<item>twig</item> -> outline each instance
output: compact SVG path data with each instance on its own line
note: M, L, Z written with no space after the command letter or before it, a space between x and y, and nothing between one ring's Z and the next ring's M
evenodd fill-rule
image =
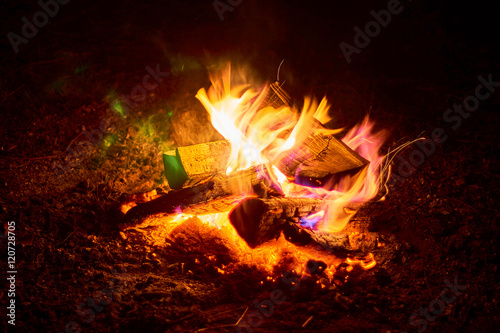
M20 90L26 85L24 84L23 83L20 87L11 92L4 98L2 102L6 100L11 96Z
M284 58L279 65L277 72L277 82L279 82L279 77L280 69L282 65L285 60Z
M64 242L68 239L74 234L76 230L75 230L69 234L62 242Z
M30 66L37 65L46 64L55 62L66 59L68 57L60 57L62 58L48 59L44 60L40 60L26 64L15 69L8 73L6 76L8 76L22 69L32 67Z
M314 317L315 316L310 316L304 323L302 326L302 328L304 328L311 322Z
M235 325L238 325L241 321L245 315L249 308L247 307L245 311L244 312Z
M472 206L468 204L463 201L458 199L453 199L456 201L457 201L462 204L477 212L478 210Z

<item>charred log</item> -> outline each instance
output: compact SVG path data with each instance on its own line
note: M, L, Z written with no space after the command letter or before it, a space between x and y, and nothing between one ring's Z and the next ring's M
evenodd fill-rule
M377 234L368 232L348 235L350 234L344 232L334 233L322 232L301 227L298 223L290 222L284 225L283 233L286 239L290 242L296 245L313 247L319 250L328 252L338 257L345 257L348 255L357 255L366 254L374 250L377 246Z
M236 172L229 176L223 175L215 175L208 181L188 188L184 188L173 190L158 198L145 203L141 203L129 210L122 220L121 227L125 228L136 225L143 219L148 216L162 213L168 214L172 214L180 209L184 212L193 211L201 215L202 208L196 211L191 207L201 204L211 207L209 203L217 199L234 195L240 196L243 193L253 193L254 189L260 182L254 168L245 170Z
M240 236L245 240L250 247L254 248L274 238L277 238L288 222L296 218L305 217L319 210L324 202L320 199L300 198L291 198L278 197L269 199L255 198L248 198L239 203L229 214L229 218L231 223L235 228Z
M357 243L346 233L330 233L317 231L304 228L300 225L300 219L320 210L325 202L321 199L301 198L286 198L280 197L267 199L257 198L248 198L242 201L230 212L229 217L231 223L235 228L240 236L245 240L250 247L254 248L270 240L278 238L282 232L287 240L299 246L314 246L338 256L344 256L355 253L365 253L372 250L376 247L376 235L371 233L365 233L361 236L356 236Z

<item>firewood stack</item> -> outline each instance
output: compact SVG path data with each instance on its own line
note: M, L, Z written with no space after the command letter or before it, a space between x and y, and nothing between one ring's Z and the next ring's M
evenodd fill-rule
M229 220L241 237L253 248L278 237L283 233L288 241L301 246L320 246L325 250L336 255L343 256L361 251L360 247L352 246L346 233L331 234L307 229L300 226L300 219L322 210L325 200L302 197L286 197L266 180L259 176L259 170L266 166L260 165L244 170L226 174L227 163L231 152L231 145L229 141L222 140L177 148L164 154L165 175L172 190L158 198L131 208L124 217L121 227L125 229L136 226L147 216L162 213L173 214L179 211L197 215L230 211ZM348 176L355 177L370 163L333 135L324 135L322 124L313 121L306 129L308 138L281 154L273 163L290 181L303 185L317 187L333 186L341 177ZM288 105L290 99L277 83L273 83L267 103L276 107L279 103ZM370 250L376 246L375 236L367 235L368 245L364 244L362 251ZM243 194L248 197L241 200Z

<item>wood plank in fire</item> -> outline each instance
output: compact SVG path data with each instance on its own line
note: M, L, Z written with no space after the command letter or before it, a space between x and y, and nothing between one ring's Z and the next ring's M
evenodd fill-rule
M180 147L174 150L164 153L163 157L165 169L165 175L171 188L176 189L184 187L188 187L205 180L218 173L225 172L231 151L231 145L229 141L225 140L217 141L188 146Z
M313 119L303 125L301 136L306 137L303 142L280 154L274 163L282 173L299 184L318 187L334 184L342 177L356 175L370 163L370 162L354 151L341 140L337 138L334 134L325 134L326 128L318 121Z
M256 172L256 166L245 170L235 172L228 176L219 174L214 176L209 180L203 183L188 188L184 188L173 190L158 198L144 203L139 204L128 211L123 218L120 227L124 229L137 226L147 217L153 215L162 213L167 214L173 214L177 212L186 210L198 214L204 209L206 215L210 211L215 213L227 206L228 204L221 201L215 201L212 206L210 203L214 200L235 195L239 197L243 194L253 194L254 188L261 182ZM194 205L205 204L205 209L202 205L195 209ZM213 211L214 206L218 208Z

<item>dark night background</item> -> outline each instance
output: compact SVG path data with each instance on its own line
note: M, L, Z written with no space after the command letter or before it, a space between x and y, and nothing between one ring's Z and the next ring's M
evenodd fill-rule
M8 221L16 221L17 309L15 329L21 332L62 332L67 322L76 321L84 332L195 331L202 328L224 326L206 331L236 331L233 325L254 299L262 299L277 286L261 285L262 275L254 269L221 276L208 270L190 277L176 267L193 260L196 254L177 254L170 247L156 248L121 238L117 229L121 216L116 207L127 198L165 185L161 152L169 148L217 139L218 135L208 124L208 116L194 96L199 88L209 86L206 68L215 60L227 59L237 64L248 65L261 80L275 81L278 64L285 59L280 75L292 97L299 102L304 94L330 98L336 127L352 126L369 113L379 127L391 132L385 149L416 138L422 131L426 137L437 127L444 129L449 138L410 176L397 183L374 217L372 228L398 244L394 253L375 253L379 265L348 285L330 292L318 292L312 288L288 295L288 301L254 331L412 332L421 326L408 324L410 315L440 295L445 279L469 286L426 330L430 332L495 332L499 325L497 276L499 149L498 133L500 86L456 131L442 119L445 111L474 93L480 75L500 81L498 42L498 11L493 2L400 1L404 9L347 64L339 47L340 42L353 43L355 25L361 28L372 19L369 11L386 9L388 1L243 1L220 20L211 1L71 1L59 7L59 12L15 53L6 35L11 31L21 36L22 16L31 19L41 9L35 1L1 3L0 128L0 217L5 234ZM107 286L112 269L129 271L126 288L89 323L84 323L75 308L88 297ZM118 95L127 95L141 82L149 67L158 66L170 75L124 118L112 108ZM85 154L71 154L71 148L86 140L80 132L98 129L103 118L113 125L97 143L86 146ZM69 166L60 181L54 171L53 164ZM7 262L6 241L2 238L1 261ZM6 307L7 289L2 287L2 308ZM2 316L2 330L14 330ZM315 319L305 328L300 327L311 315ZM394 161L396 175L401 159ZM401 156L406 160L413 147Z

